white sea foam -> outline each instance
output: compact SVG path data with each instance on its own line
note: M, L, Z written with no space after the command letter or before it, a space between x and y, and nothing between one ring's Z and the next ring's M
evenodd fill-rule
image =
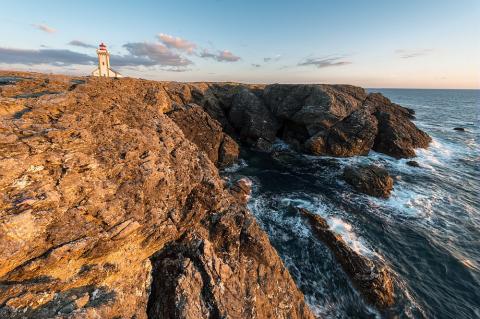
M337 234L339 234L349 247L353 249L356 253L367 256L371 256L375 253L365 245L364 241L360 237L359 239L353 230L353 226L340 218L336 217L330 217L326 219L329 226L331 230Z
M304 208L311 212L319 215L326 220L331 230L335 233L341 236L348 246L358 253L367 256L379 256L371 249L370 249L363 239L357 236L352 225L340 217L336 211L332 209L318 198L316 200L312 201L300 198L284 198L280 201L286 206L292 206Z
M247 162L245 160L241 159L239 161L235 163L230 166L223 169L223 171L228 173L232 173L236 172L241 169L248 166Z

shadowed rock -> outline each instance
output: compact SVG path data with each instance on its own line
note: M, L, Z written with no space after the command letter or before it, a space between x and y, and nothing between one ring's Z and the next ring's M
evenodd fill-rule
M353 112L347 117L333 126L329 130L319 132L308 140L305 144L306 149L311 153L317 155L330 155L344 157L358 155L367 155L372 147L377 133L377 121L375 117L369 113L366 109L362 108Z
M393 187L393 180L385 169L379 167L374 165L355 167L349 166L344 169L343 176L344 180L351 185L358 191L372 196L379 197L388 198Z
M272 143L275 139L279 126L276 119L264 104L262 100L251 91L246 88L240 88L238 92L234 95L228 118L233 127L238 130L241 138L252 145L258 145L258 140L261 139L265 142ZM265 147L260 144L261 149Z
M186 137L200 148L199 149L206 153L211 161L220 167L231 165L238 159L239 148L236 142L230 137L224 133L220 124L206 113L203 108L195 104L188 104L188 105L177 107L167 115L179 126Z
M415 148L427 148L432 139L424 132L416 127L410 119L413 118L413 110L405 108L393 103L382 95L377 93L372 93L367 98L364 105L377 118L378 124L378 132L373 146L373 150L398 158L406 158L415 157Z
M299 213L307 219L310 224L315 235L328 246L345 272L350 278L354 286L364 297L369 303L374 305L381 309L391 306L394 302L394 292L391 274L386 266L377 261L372 260L352 250L343 240L340 235L334 233L330 230L326 221L321 217L302 208L298 208Z

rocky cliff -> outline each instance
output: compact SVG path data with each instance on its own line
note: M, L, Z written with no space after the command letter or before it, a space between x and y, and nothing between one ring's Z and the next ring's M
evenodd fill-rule
M222 132L220 124L199 109L186 107L180 97L184 85L166 84L130 79L114 80L96 78L76 80L65 77L24 74L1 87L0 166L0 227L0 318L11 318L313 318L312 314L279 257L244 205L230 194L213 163L228 164L239 152L236 143Z
M243 187L229 188L219 175L217 168L232 164L239 156L239 142L267 152L276 138L282 138L300 151L341 156L365 154L372 149L397 157L414 157L414 148L427 146L431 139L410 121L413 112L392 103L379 94L367 94L362 88L334 85L243 85L231 83L188 83L158 82L134 79L77 78L29 73L0 72L0 299L0 318L314 318L303 297L266 236L246 208Z

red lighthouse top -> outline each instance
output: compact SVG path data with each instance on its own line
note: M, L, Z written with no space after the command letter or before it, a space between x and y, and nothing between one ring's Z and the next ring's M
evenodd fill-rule
M102 42L99 46L100 50L106 50L106 45Z

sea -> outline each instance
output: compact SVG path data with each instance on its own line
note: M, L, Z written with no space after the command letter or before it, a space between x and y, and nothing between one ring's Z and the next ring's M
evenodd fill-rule
M227 180L246 176L253 181L253 191L248 205L283 260L313 311L321 318L446 318L465 319L480 318L480 154L479 150L480 126L480 90L373 89L369 92L380 92L396 103L416 110L414 123L434 139L428 149L418 149L416 160L421 166L417 168L409 166L406 159L397 160L384 154L372 152L367 156L344 158L311 156L297 153L280 140L275 143L273 155L244 150L241 161L223 172ZM379 260L389 267L394 279L396 302L390 309L379 311L364 301L327 247L313 235L308 224L291 207L303 207L325 218L333 231L340 235L355 251L370 258ZM341 179L344 166L370 163L385 167L394 179L394 189L389 199L380 199L357 193ZM455 131L454 127L463 127L465 131Z

